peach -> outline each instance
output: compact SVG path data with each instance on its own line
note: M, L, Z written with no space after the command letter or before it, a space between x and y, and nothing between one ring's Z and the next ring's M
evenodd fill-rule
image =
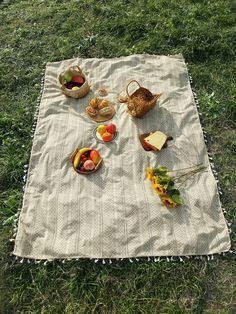
M106 142L110 142L112 140L113 136L112 134L106 131L106 132L102 134L102 139Z
M95 165L98 164L99 160L100 162L101 157L98 151L97 151L93 149L90 153L90 154L89 156Z
M91 160L87 160L83 163L85 164L83 165L85 170L93 170L95 167L95 165L93 161Z

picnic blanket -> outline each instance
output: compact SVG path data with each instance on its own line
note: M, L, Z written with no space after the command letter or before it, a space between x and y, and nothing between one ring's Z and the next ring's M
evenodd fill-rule
M45 80L36 129L33 141L28 173L13 255L34 259L89 258L123 258L163 256L205 255L229 251L230 241L227 225L223 215L216 182L211 169L195 102L189 81L186 65L181 55L169 56L160 56L143 54L110 59L98 58L83 59L79 58L50 63L46 67ZM209 171L196 174L180 191L185 203L175 208L166 207L152 189L150 182L146 177L145 170L147 166L166 166L170 169L181 169L199 164L204 163ZM97 124L89 119L85 111L96 90L104 86L110 91L108 96L115 104L116 114L112 120L118 126L118 137L112 142L107 144L97 142L93 135L93 131ZM118 102L117 97L131 79L139 80L140 84L154 93L163 93L157 106L140 119L130 117L126 111L126 105ZM61 94L58 78L59 74L72 65L80 65L92 87L90 93L82 99L72 99ZM75 172L69 158L76 147L93 147L99 151L104 160L100 170L90 175L80 175ZM139 134L159 130L174 137L168 147L157 153L145 151L140 144Z

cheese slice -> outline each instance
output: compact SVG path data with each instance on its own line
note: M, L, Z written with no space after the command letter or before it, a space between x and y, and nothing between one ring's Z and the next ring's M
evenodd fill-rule
M157 151L161 150L167 139L167 136L163 133L161 131L157 131L147 136L149 137L144 138L145 143L153 149Z

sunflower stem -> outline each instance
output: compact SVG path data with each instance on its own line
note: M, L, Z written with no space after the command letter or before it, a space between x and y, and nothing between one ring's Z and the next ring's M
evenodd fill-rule
M179 186L177 182L176 183L178 186L178 189L180 187L188 180L196 174L202 170L204 169L200 169L199 171L195 171L187 174L185 176L187 177L179 184ZM204 173L206 171L205 169ZM182 177L184 177L183 175Z
M179 169L175 170L168 170L167 173L170 172L177 172L185 170L188 170L194 168L194 169L199 167L204 165L202 164L204 163L199 163L199 164L189 167Z

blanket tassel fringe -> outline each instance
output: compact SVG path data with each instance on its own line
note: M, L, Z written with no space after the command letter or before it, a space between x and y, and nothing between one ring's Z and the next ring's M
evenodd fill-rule
M37 124L39 112L39 108L44 90L44 82L46 69L44 69L41 74L42 74L41 84L41 88L39 96L36 103L34 117L33 116L33 121L34 121L32 126L30 138L31 137L33 140ZM19 217L20 217L21 208L18 208L16 214L14 214L13 227L13 235L12 233L13 238L10 239L10 242L14 242L17 234ZM25 164L23 167L23 172L24 174L22 180L23 184L22 189L24 193L25 189L25 188L29 171L29 164ZM18 262L23 263L24 259L23 257L22 259ZM30 263L30 261L28 258L28 263ZM24 145L21 146L24 147Z
M219 256L227 256L235 253L231 250L217 254L204 255L188 256L162 256L154 257L126 258L104 259L96 258L94 259L90 258L90 260L94 262L96 264L107 265L116 264L122 261L129 262L132 264L136 262L139 263L153 262L157 263L164 262L170 263L168 262L179 262L183 263L190 260L213 261ZM81 261L86 260L86 258L78 258L72 259L74 258L56 259L55 260L51 259L41 260L37 259L23 258L16 256L15 257L15 261L19 262L21 264L40 264L44 266L46 266L49 264L57 262L62 262L60 263L65 264L67 262L74 261L72 260Z
M195 102L199 116L200 123L202 127L203 135L204 142L205 142L208 155L209 161L213 175L214 175L217 185L218 195L221 202L221 198L223 194L222 190L219 184L218 173L213 162L213 157L211 153L209 151L209 137L205 129L202 125L205 124L202 122L204 122L202 118L202 113L200 112L200 108L199 101L197 95L197 94L193 89L191 83L192 85L193 81L191 73L189 71L188 67L188 63L186 63L186 67L188 72L189 80L191 88ZM223 212L228 229L229 234L230 236L232 232L231 225L233 225L229 222L228 221L225 215L227 213L226 209L222 206L222 202L221 204L222 212ZM224 252L223 251L222 255L225 256ZM232 251L230 250L229 252L231 253Z

